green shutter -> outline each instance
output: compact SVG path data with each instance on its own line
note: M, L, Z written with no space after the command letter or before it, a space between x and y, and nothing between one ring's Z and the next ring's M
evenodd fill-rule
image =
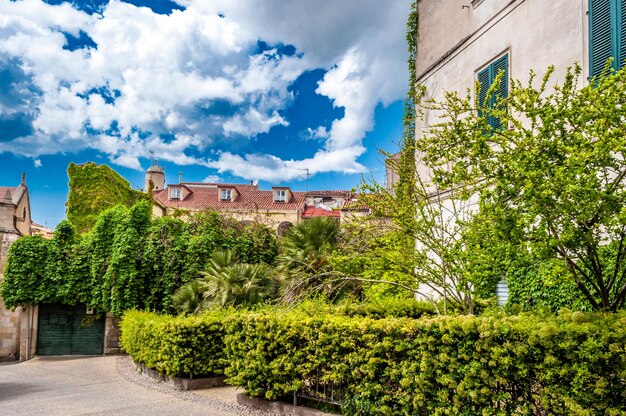
M499 101L508 97L508 80L509 76L508 71L508 54L498 59L490 66L492 75L493 76L492 83L495 82L497 76L502 72L503 75L492 99L492 108L495 108ZM492 116L491 125L494 129L502 129L502 124L500 118Z
M477 95L478 107L478 115L482 116L481 108L485 107L494 108L500 99L508 98L508 81L509 77L508 60L508 54L506 54L499 58L477 74L477 78L480 90ZM496 77L501 71L503 74L500 84L496 89L494 95L487 100L487 92L495 81ZM486 122L495 129L502 129L502 124L499 118L490 116Z
M481 109L484 107L488 107L489 103L486 102L487 94L491 84L489 67L488 67L478 73L477 78L479 86L479 90L477 96L478 112L478 116L481 117L482 113Z
M618 8L620 12L618 15L619 17L619 24L616 26L620 28L618 37L619 43L619 58L617 62L617 68L620 69L624 67L624 63L626 60L626 0L618 0Z
M614 0L590 0L589 7L590 45L590 78L600 75L605 66L607 61L610 57L615 56L616 49L613 40L615 30L611 30L614 25L611 12L614 5ZM616 0L622 2L623 5L623 0Z

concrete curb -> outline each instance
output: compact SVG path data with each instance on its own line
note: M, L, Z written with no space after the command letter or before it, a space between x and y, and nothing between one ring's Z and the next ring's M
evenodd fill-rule
M241 405L250 407L270 413L283 416L337 416L337 414L326 413L318 410L300 406L295 406L284 402L276 401L271 401L258 398L252 398L240 392L237 396L237 403Z
M190 390L228 386L225 382L226 376L203 377L191 379L192 378L172 377L160 374L159 372L142 364L132 361L132 364L136 371L141 374L158 381L172 385L176 389L185 391Z

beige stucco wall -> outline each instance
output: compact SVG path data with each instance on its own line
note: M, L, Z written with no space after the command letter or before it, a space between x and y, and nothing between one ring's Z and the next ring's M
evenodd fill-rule
M443 100L446 91L456 91L465 96L468 90L474 97L477 72L506 52L509 56L509 77L527 82L531 69L537 74L535 82L539 83L550 65L556 66L550 86L562 81L568 68L577 62L583 67L583 75L580 80L581 87L587 83L588 65L588 0L473 0L420 0L418 7L420 36L417 42L416 73L418 83L425 87L425 99ZM441 121L442 114L426 109L422 119L417 119L416 134L418 138L428 132L428 127ZM428 169L421 161L421 156L417 154L417 173L428 187L431 175Z
M417 81L426 87L427 98L442 99L444 91L465 92L468 88L473 91L477 71L504 53L508 53L510 76L517 79L527 80L531 68L537 73L539 81L551 64L556 67L555 80L562 80L567 68L578 62L583 66L585 75L580 83L585 83L588 71L587 22L587 0L485 0L480 2L465 0L421 0L419 4L419 36L417 52ZM436 115L426 112L424 120L419 127L423 129L437 121Z
M284 222L289 222L296 226L301 221L300 216L300 210L284 210L278 211L258 209L260 210L249 209L251 210L221 210L217 212L226 217L231 218L237 221L251 221L263 224L276 231L278 230L278 226ZM164 214L159 207L153 206L153 215L158 216L169 215L173 215L175 208L167 208ZM190 213L201 212L199 211L189 210Z

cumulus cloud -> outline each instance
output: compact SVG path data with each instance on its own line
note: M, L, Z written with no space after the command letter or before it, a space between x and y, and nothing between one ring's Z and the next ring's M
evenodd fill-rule
M300 177L302 168L309 168L312 173L334 171L352 173L364 170L357 160L364 152L361 139L373 128L375 107L402 98L406 89L406 56L403 27L409 10L410 0L362 0L285 2L281 0L179 0L184 9L161 14L117 0L112 0L96 14L81 12L68 3L54 6L39 0L0 0L0 59L0 67L6 62L18 63L20 72L28 79L28 108L36 109L24 114L32 119L29 133L0 142L0 152L11 152L35 158L43 154L91 148L106 154L113 163L139 170L151 150L159 159L181 165L204 165L248 179L279 181ZM227 150L229 141L246 139L290 123L283 113L295 99L289 88L302 73L320 68L326 71L315 92L329 98L335 107L343 107L343 116L327 127L309 128L304 134L321 141L319 149L306 160L286 160L267 154L237 154L233 151L211 152L213 144ZM77 37L83 32L97 47L67 48L67 34ZM284 54L275 48L253 53L259 39L270 45L293 45L298 53ZM0 98L0 119L8 111Z
M40 159L35 159L34 162L34 167L37 168L42 167L42 163Z

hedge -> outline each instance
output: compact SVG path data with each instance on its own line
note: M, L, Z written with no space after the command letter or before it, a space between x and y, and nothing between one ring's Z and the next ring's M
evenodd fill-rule
M180 317L135 311L128 311L124 315L120 325L121 334L120 339L123 350L133 357L134 361L145 365L169 376L180 376L191 377L222 374L227 363L224 347L224 329L223 322L228 315L226 311L198 316Z
M514 316L450 316L416 319L384 319L323 315L315 316L299 311L277 311L209 315L193 318L167 318L133 313L125 316L122 330L124 347L137 361L170 374L185 374L197 359L197 367L206 372L212 362L221 363L230 384L243 387L248 395L272 400L291 396L318 377L325 383L342 384L342 413L348 415L536 415L616 415L626 413L626 314L595 314L564 312L559 316L545 318L525 314ZM217 344L223 340L224 353ZM131 329L142 335L128 334Z

